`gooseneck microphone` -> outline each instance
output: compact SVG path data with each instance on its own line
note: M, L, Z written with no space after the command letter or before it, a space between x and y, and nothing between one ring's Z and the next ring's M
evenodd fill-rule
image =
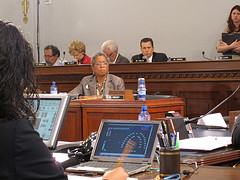
M208 60L212 61L212 59L205 57L205 51L202 51L202 54L203 58L207 59Z
M207 113L206 114L199 117L191 118L190 120L186 121L185 120L185 124L190 124L188 123L196 122L200 119L208 115L209 114L210 114L214 111L220 106L233 96L240 88L240 85L238 85L238 86L234 92L229 96L221 102L211 110Z
M63 61L65 58L65 51L63 51Z

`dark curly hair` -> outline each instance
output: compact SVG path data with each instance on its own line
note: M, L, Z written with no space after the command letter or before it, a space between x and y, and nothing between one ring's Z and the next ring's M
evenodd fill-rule
M231 17L233 10L238 9L236 10L240 11L240 6L239 5L235 5L231 10L227 21L228 25L228 33L234 32L235 28L235 26ZM240 27L239 25L237 33L238 32L240 32Z
M36 118L35 117L32 106L32 102L26 99L33 97L34 93L37 95L36 91L37 87L36 86L34 65L34 61L32 49L31 45L27 42L20 31L16 26L9 22L1 21L0 19L0 121L8 121L13 119L22 118L26 118L34 123ZM37 107L39 104L39 99L38 101Z

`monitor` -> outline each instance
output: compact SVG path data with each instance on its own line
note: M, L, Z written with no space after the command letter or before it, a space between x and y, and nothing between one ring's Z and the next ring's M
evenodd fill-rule
M39 134L45 144L48 148L52 150L56 148L57 142L62 128L67 111L70 101L70 96L67 94L39 94L40 99L40 103L38 111L36 113L36 122L34 126L34 128ZM33 97L33 104L35 110L37 106L37 98Z

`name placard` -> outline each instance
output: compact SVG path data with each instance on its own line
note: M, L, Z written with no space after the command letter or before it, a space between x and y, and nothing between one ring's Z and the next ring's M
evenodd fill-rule
M148 61L145 59L135 59L137 60L132 60L133 63L146 63Z
M76 65L78 63L76 62L65 62L64 65Z
M48 64L44 63L37 63L34 65L39 66L46 66Z
M232 56L230 55L226 55L222 56L218 56L217 55L216 60L227 59L232 59Z
M170 58L171 63L172 62L177 61L186 61L186 58L184 57L179 57L175 58Z

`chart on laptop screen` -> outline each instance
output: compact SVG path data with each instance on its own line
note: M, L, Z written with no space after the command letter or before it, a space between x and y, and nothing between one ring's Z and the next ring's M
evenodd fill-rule
M103 128L98 142L98 146L96 148L95 155L98 156L109 156L120 157L122 154L124 148L129 140L130 140L136 143L136 146L129 152L128 157L133 158L143 158L150 157L151 153L151 149L150 152L148 147L153 145L154 141L150 139L152 139L156 138L152 134L154 126L151 124L137 124L131 123L133 124L127 123L129 124L121 123L106 123Z

